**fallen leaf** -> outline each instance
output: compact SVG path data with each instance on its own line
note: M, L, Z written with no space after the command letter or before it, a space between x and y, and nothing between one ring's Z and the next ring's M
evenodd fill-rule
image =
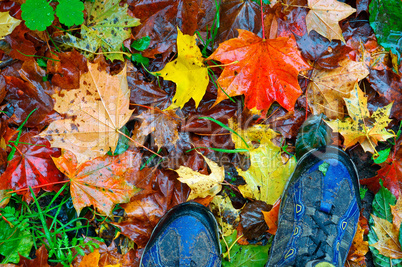
M272 205L278 200L284 189L286 183L293 171L296 165L296 161L294 157L288 159L282 155L281 148L273 144L271 139L277 135L273 130L264 125L255 125L244 131L240 131L235 123L229 123L230 127L239 134L248 145L247 147L240 137L232 133L231 135L236 147L249 150L250 158L250 168L246 171L236 167L238 174L244 178L246 185L242 185L238 187L244 197L264 201L268 204ZM259 141L259 146L254 148L253 142Z
M17 148L13 158L9 162L6 170L2 175L0 181L0 189L10 189L14 190L25 189L32 187L42 186L41 188L47 191L56 191L60 188L52 184L53 183L62 181L64 178L63 174L58 170L52 160L52 157L58 157L60 154L60 150L56 148L51 148L49 142L45 139L35 136L38 133L34 131L30 131L22 134L18 144L9 142L11 146L16 146ZM24 196L28 201L32 199L31 193L27 190L24 190L17 193ZM34 188L33 191L37 194L40 190L40 188Z
M395 224L393 224L384 219L378 217L374 215L372 215L375 224L374 224L373 228L378 238L378 242L371 245L377 249L383 255L392 259L402 259L402 252L398 237L399 237L399 232Z
M357 264L357 266L366 266L366 262L365 257L369 250L369 246L368 241L364 241L363 237L364 235L364 230L361 226L359 222L357 225L357 229L350 249L347 258L347 263Z
M21 22L21 20L16 19L10 16L9 13L10 12L0 12L0 39L4 39L4 37L12 32Z
M361 62L356 62L346 59L339 63L340 67L332 70L314 69L311 75L310 81L307 88L307 97L310 109L314 115L318 115L323 112L329 119L343 118L344 114L344 102L343 98L349 97L350 91L353 90L355 82L364 79L369 73L367 67Z
M48 263L48 252L44 244L41 247L36 250L35 255L36 257L33 259L31 259L21 256L20 259L18 266L19 267L50 267L50 265Z
M155 143L159 148L166 146L170 147L174 146L179 137L178 131L178 127L180 123L180 118L176 114L174 110L168 110L162 111L157 108L152 109L148 109L140 114L137 118L142 119L141 126L133 131L133 136L146 136L151 133L154 137Z
M262 212L264 210L269 210L270 206L263 201L253 201L249 202L242 208L240 216L241 218L241 224L243 228L243 233L244 237L250 240L256 239L258 240L266 234L268 227L264 220L264 216Z
M79 263L79 267L88 267L99 266L98 264L100 256L99 249L95 249L93 252L88 254L84 256L80 264Z
M219 167L219 165L211 160L203 156L211 171L211 175L205 175L193 170L190 168L182 166L177 170L175 171L179 176L178 180L183 183L186 183L191 189L190 195L189 195L187 200L191 200L197 198L204 198L208 196L214 196L220 192L222 188L221 184L225 178L225 174L224 167Z
M68 33L64 36L61 37L61 41L67 46L76 48L82 51L85 56L92 58L94 53L100 48L105 52L105 57L112 61L117 60L125 61L123 55L120 51L123 45L123 41L131 37L131 32L126 28L138 26L140 24L139 19L132 17L127 14L128 8L126 4L120 6L120 0L96 0L93 2L85 2L85 9L88 13L88 14L85 24L81 25L81 32L82 40Z
M144 57L155 58L155 54L162 54L165 58L172 53L176 52L175 43L177 37L175 29L180 28L184 34L193 35L197 29L199 20L203 17L203 13L200 10L200 2L196 0L177 0L173 1L159 0L152 1L144 0L129 0L126 2L130 5L130 9L135 16L140 19L142 24L133 29L133 35L135 39L141 39L142 37L149 36L151 40L149 48L142 53Z
M310 10L306 17L307 31L315 30L317 32L330 40L337 39L345 42L345 41L342 35L342 31L339 25L339 21L344 19L348 17L352 14L356 12L356 10L348 5L338 1L334 0L308 0L308 6Z
M18 71L21 78L13 76L5 76L6 86L8 93L5 98L14 108L14 112L11 118L15 124L20 125L24 122L29 114L35 109L38 109L34 112L33 112L24 125L26 127L37 127L47 122L47 117L52 111L54 106L52 98L48 95L54 90L49 82L43 82L42 78L46 76L45 70L41 69L35 61L26 61Z
M36 53L35 45L32 41L28 36L30 35L27 33L31 31L26 27L25 23L23 23L21 24L15 28L13 32L5 37L5 39L10 45L12 49L9 55L13 58L18 59L24 61L31 61L33 57L25 56L26 55L35 55Z
M61 90L59 93L52 96L56 101L54 109L61 114L67 114L66 118L52 122L47 129L39 135L48 138L52 145L56 147L64 148L73 152L77 156L78 163L82 163L86 161L105 154L110 150L115 152L119 136L119 129L123 127L129 119L133 111L129 109L129 96L130 92L128 88L125 69L120 73L114 76L110 76L104 71L98 71L98 64L94 64L88 63L89 72L82 75L80 79L80 88L75 90Z
M57 86L63 89L74 89L79 88L80 84L80 76L84 73L88 71L87 63L86 58L75 50L71 52L58 53L56 57L53 53L52 56L55 60L47 60L47 73L53 74L51 81L53 85Z
M151 235L152 231L162 216L170 209L174 206L186 201L189 191L187 185L181 183L176 179L177 175L174 171L145 168L141 171L129 170L125 175L136 187L144 189L130 199L129 203L120 205L127 214L121 222L113 224L120 229L122 234L128 237L136 243L141 248L145 247Z
M275 235L278 227L277 222L278 224L278 218L280 207L280 205L281 201L279 200L275 202L275 203L271 209L272 210L266 211L262 211L263 215L264 215L264 219L268 227L268 233Z
M195 106L198 107L199 103L202 99L206 91L209 81L208 71L203 62L203 58L201 52L196 43L197 34L192 36L183 34L179 29L177 29L178 33L177 38L177 45L178 55L177 59L171 62L167 63L165 67L160 71L155 72L154 74L159 75L165 79L176 83L176 92L172 100L172 105L168 108L178 107L182 108L191 98L195 101Z
M395 205L390 205L392 216L393 214L393 223L396 227L399 232L402 221L402 197L399 197Z
M375 147L378 141L385 141L389 138L393 137L395 135L390 133L385 129L391 120L389 119L392 103L382 108L377 109L371 116L367 108L367 98L361 90L356 81L354 89L351 93L349 98L344 98L350 117L343 121L337 120L335 121L325 122L334 130L332 131L341 133L344 138L344 143L345 147L349 147L359 142L364 150L375 154Z
M228 195L222 196L217 194L212 200L210 204L210 208L216 219L218 223L221 228L223 236L230 236L235 230L240 221L240 216L239 218L240 211L234 208L230 199Z
M398 12L402 7L402 2L399 0L374 0L370 2L369 8L370 15L369 17L371 26L376 34L378 41L387 51L391 50L393 54L397 56L398 60L398 64L401 61L402 55L401 56L402 51L401 46L399 40L402 33L402 22L400 18L400 12Z
M225 0L220 3L220 22L217 36L214 44L218 44L233 38L237 38L237 29L247 30L256 34L261 34L261 13L259 3L252 1L234 0L236 1L229 0Z
M294 38L279 37L281 38L264 40L252 33L245 30L239 30L239 38L232 39L220 44L218 48L208 59L215 59L227 65L217 81L221 88L230 96L245 94L245 104L247 108L268 109L275 100L286 109L290 111L294 109L295 102L302 92L297 81L299 71L309 68L297 48ZM219 89L216 104L227 98L227 95Z
M79 165L74 154L67 150L63 150L62 155L58 158L53 158L57 168L65 174L70 180L70 190L73 203L78 215L84 207L92 205L100 212L109 216L111 213L114 205L120 203L127 203L133 195L139 191L138 189L125 180L124 172L131 166L134 156L131 152L127 151L123 154L116 156L105 156L96 158Z

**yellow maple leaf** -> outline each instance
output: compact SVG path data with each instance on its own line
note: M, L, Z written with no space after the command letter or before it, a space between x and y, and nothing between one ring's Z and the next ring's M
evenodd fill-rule
M364 63L360 62L356 62L349 59L346 59L339 63L340 67L336 68L332 70L314 69L311 75L311 81L308 86L307 91L307 98L313 114L317 115L323 113L330 119L343 118L344 114L344 102L343 98L349 97L351 91L353 90L356 80L362 80L370 73Z
M277 135L272 129L269 129L267 125L255 125L249 128L245 131L240 131L235 123L229 121L230 127L236 131L241 137L231 133L232 138L235 144L236 148L245 148L249 150L250 160L250 166L247 171L237 168L238 174L245 179L246 184L238 187L244 197L260 200L272 205L278 200L282 193L286 183L293 171L296 165L296 160L293 158L288 159L282 156L281 149L272 143L271 139ZM254 142L259 142L259 147L254 147ZM244 144L243 139L249 145L247 146Z
M47 129L39 135L48 139L54 147L59 147L72 151L76 156L79 163L82 163L86 161L105 154L110 150L114 151L117 145L119 134L119 129L125 125L129 119L133 111L129 109L129 103L130 91L128 87L126 75L126 68L119 74L112 76L103 71L98 71L98 64L87 63L89 71L80 77L80 88L72 90L62 90L51 97L55 100L55 105L54 109L61 114L66 114L66 118L52 122Z
M326 122L335 132L339 132L344 138L344 143L345 147L349 147L359 142L364 150L372 153L376 152L375 147L378 141L385 141L389 138L395 136L388 132L385 128L391 120L389 117L393 102L385 107L377 109L371 116L367 108L367 98L361 90L356 82L353 90L350 95L350 98L344 98L348 111L350 117L342 121L339 120Z
M0 39L4 39L5 36L13 32L13 31L21 22L21 20L16 19L10 16L9 13L10 12L0 12Z
M181 108L192 98L195 102L196 108L202 99L206 91L209 81L208 71L203 62L202 55L199 48L196 43L196 33L192 36L183 34L179 29L177 29L178 33L177 38L177 44L178 56L174 61L167 63L165 67L160 71L153 73L162 77L166 80L172 81L176 83L176 92L172 100L172 105L168 109L179 107Z
M398 237L399 237L399 232L396 225L384 219L372 215L375 224L373 228L378 238L378 242L371 245L377 249L381 254L387 257L394 259L402 259L402 252Z
M187 200L191 200L197 198L204 198L208 196L214 196L220 192L222 188L221 184L223 181L225 176L224 167L219 167L218 164L207 158L203 156L211 171L211 175L205 175L193 170L190 168L182 166L177 170L175 170L179 176L178 180L183 183L185 183L190 187L191 191L189 196Z
M345 41L342 35L342 31L339 25L339 21L346 18L357 11L350 6L341 2L334 0L308 0L308 6L310 10L306 17L306 22L308 34L312 30L313 30L332 41L333 39L337 39L345 42Z

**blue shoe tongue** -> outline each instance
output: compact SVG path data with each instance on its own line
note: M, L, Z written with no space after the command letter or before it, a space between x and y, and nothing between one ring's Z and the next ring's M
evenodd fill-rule
M322 199L320 203L320 211L324 212L329 214L333 205L334 199L337 193L336 188L340 188L340 184L342 180L350 177L349 173L346 167L342 163L335 159L328 159L324 161L321 161L316 164L310 169L309 173L316 171L322 171L322 182L323 186L322 193ZM325 162L329 164L326 170L325 176L322 170L319 170L320 166Z

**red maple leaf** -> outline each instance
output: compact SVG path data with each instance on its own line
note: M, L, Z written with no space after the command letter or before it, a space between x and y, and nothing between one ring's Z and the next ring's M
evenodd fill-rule
M38 133L34 131L30 131L22 134L13 158L9 163L6 170L0 178L0 190L11 189L15 190L26 189L30 186L35 187L56 182L63 180L64 176L56 167L51 158L60 156L60 149L56 148L51 148L49 141L40 137L36 136ZM41 188L47 191L57 191L58 187L54 185L48 185ZM18 193L24 195L28 201L31 197L29 190L19 191ZM33 190L36 194L41 189L37 188Z
M242 94L246 95L245 102L247 108L268 109L275 100L282 106L289 111L293 111L296 100L303 93L298 83L298 72L310 66L303 60L293 37L281 37L274 39L263 39L248 31L239 29L239 37L232 39L220 44L218 48L208 59L215 59L227 65L218 80L219 86L230 96L234 96ZM219 89L216 104L228 97Z

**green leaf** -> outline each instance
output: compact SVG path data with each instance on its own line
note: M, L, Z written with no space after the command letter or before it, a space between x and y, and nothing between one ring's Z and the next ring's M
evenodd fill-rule
M299 159L306 153L312 149L318 148L322 146L325 146L331 142L331 136L329 132L328 127L324 121L325 118L323 114L319 115L312 115L305 121L301 127L297 136L296 145L295 143L296 151L296 158Z
M402 21L400 16L402 8L402 0L372 0L369 6L370 19L370 24L374 31L376 35L378 41L387 51L391 50L393 54L397 55L398 59L398 64L400 63L402 50Z
M25 23L28 28L32 30L44 31L47 27L51 25L54 20L54 11L53 9L46 0L28 0L23 4L21 6L21 12L22 10L21 16Z
M375 159L373 158L374 163L379 164L380 164L386 161L390 153L391 149L392 148L388 148L380 151L378 151L379 156Z
M56 13L61 23L69 27L82 24L84 21L84 13L83 15L84 7L84 3L79 0L58 0L59 3L56 8Z
M117 145L115 150L112 154L112 151L108 151L107 155L114 156L119 155L125 152L129 147L129 139L123 135L121 134L120 133ZM130 133L126 126L124 126L119 130L122 132L129 137Z
M132 42L131 47L132 48L138 51L142 51L148 48L150 44L150 40L151 40L149 36L146 36Z
M392 223L393 217L391 212L390 205L395 205L396 201L395 197L387 188L383 187L383 183L380 179L381 188L375 196L372 205L373 211L372 213L376 216L387 220ZM391 259L385 256L380 254L378 250L374 246L369 246L370 249L373 255L373 261L376 266L389 267L394 266L398 266L402 263L402 259ZM378 238L376 234L372 229L374 222L371 216L369 224L370 223L370 229L368 236L368 241L370 245L378 242Z
M365 196L367 191L369 190L366 188L360 187L359 192L361 200L362 198L363 200Z
M20 259L19 255L26 257L28 257L30 252L33 245L32 234L27 230L23 229L23 225L18 224L11 227L3 218L0 222L0 252L5 258L1 263L3 264L12 262L13 263L18 263ZM15 209L5 209L1 211L3 216L8 217L13 215L18 216L18 214L4 214L8 210L15 213Z
M323 162L323 163L319 165L319 171L323 173L324 177L325 176L327 172L330 165L329 163L325 162Z
M391 212L390 205L395 205L396 203L396 198L388 189L383 186L383 183L381 179L380 182L381 187L377 194L375 196L373 200L372 206L373 210L372 214L383 219L385 219L392 223L393 217Z
M132 61L137 63L142 64L146 67L149 65L149 59L145 57L138 53L134 53L136 54L132 54L132 58L131 59Z
M100 47L108 60L112 61L117 60L125 61L121 49L124 40L130 38L131 34L130 27L134 27L140 24L139 19L132 17L127 13L128 9L127 3L121 6L119 4L120 0L97 0L93 3L85 2L85 7L88 13L87 19L84 26L82 24L80 34L82 39L76 37L68 33L64 36L60 37L63 46L73 47L81 50L86 57L92 59Z
M236 266L247 267L254 267L265 266L268 259L268 251L271 245L269 242L266 246L254 245L248 245L244 246L239 244L236 242L230 250L230 263L226 257L222 261L222 266L228 266L232 267ZM229 247L236 241L237 231L233 231L235 232L231 235L224 238L229 246ZM227 248L225 242L222 240L220 241L221 245L223 254L226 256Z

